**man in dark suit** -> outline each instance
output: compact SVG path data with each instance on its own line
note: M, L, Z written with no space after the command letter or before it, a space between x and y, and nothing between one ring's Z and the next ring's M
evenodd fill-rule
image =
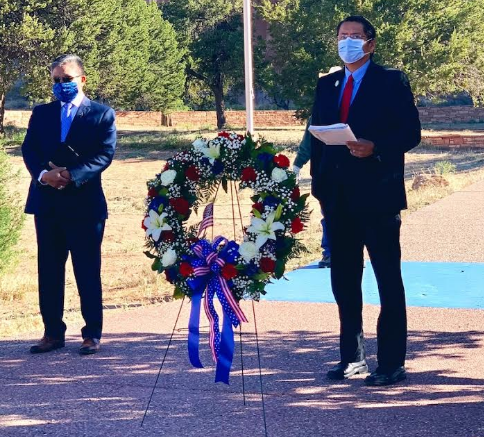
M341 325L340 338L341 362L327 373L328 379L339 380L369 371L366 361L362 321L362 297L363 247L367 248L377 280L381 304L381 310L377 326L378 348L378 368L364 380L367 385L387 385L406 379L405 363L407 328L405 296L401 273L400 228L401 224L400 211L406 208L404 178L404 154L420 143L420 121L408 80L403 72L378 66L371 60L375 47L376 32L370 22L361 16L351 16L341 22L337 28L338 52L345 65L345 70L322 77L318 83L312 117L313 125L327 125L341 122L349 124L357 139L344 146L327 145L313 138L311 159L312 193L321 202L332 239L331 279L333 292L338 306Z
M115 114L111 108L89 100L83 93L86 77L81 59L74 55L63 55L56 59L51 66L51 75L53 82L53 92L57 100L34 108L22 149L24 161L32 177L25 212L34 215L38 248L38 276L40 309L45 329L43 339L29 350L33 353L47 352L63 347L66 327L63 321L65 277L65 263L70 252L81 302L81 310L85 323L82 332L83 341L80 350L80 354L92 354L99 350L102 326L101 248L107 211L107 206L101 183L101 173L110 165L115 151L116 141Z

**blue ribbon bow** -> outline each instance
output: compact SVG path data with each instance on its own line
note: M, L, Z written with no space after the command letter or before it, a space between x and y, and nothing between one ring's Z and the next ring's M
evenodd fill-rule
M210 346L213 358L217 365L215 382L221 381L228 384L231 365L233 360L234 344L233 326L237 327L242 322L248 322L246 317L233 297L230 281L225 280L221 273L223 267L226 263L225 258L227 251L218 251L222 243L226 247L234 247L234 243L223 237L216 237L212 245L204 239L193 244L191 248L196 255L189 261L194 270L194 277L188 279L187 283L193 292L192 299L192 305L189 323L188 350L191 364L195 367L202 368L202 364L199 357L199 326L202 297L204 301L204 307L210 326ZM223 327L221 335L219 328L219 317L215 309L213 301L216 294L221 304L223 311Z

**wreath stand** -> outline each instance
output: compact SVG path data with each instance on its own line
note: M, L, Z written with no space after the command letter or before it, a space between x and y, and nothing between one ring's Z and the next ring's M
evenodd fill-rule
M268 437L265 403L262 373L261 358L257 323L254 300L252 300L252 310L254 321L254 332L255 336L258 362L260 389L262 408L262 413L264 428L264 436ZM141 427L143 427L159 380L172 342L175 331L177 331L177 326L179 319L185 300L186 295L182 299L180 306L163 358L145 410L141 424ZM234 196L237 202L241 229L244 234L244 230L239 198L237 194L237 190L233 181L229 181L231 198L232 216L234 239L236 239L236 222ZM244 372L242 329L242 324L239 325L239 339L241 364L242 386L243 403L245 407L246 405L245 379ZM221 183L220 182L212 202L214 205ZM214 237L212 225L212 241Z

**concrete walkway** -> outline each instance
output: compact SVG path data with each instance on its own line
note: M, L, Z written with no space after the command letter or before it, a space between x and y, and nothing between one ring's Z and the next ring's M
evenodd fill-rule
M189 367L186 351L186 334L189 306L186 302L143 428L140 424L180 306L178 302L126 311L116 310L107 311L102 353L88 358L77 355L80 326L69 326L67 348L49 354L33 356L27 352L37 334L0 342L0 436L164 436L175 437L216 435L261 437L265 436L253 318L251 302L245 302L243 307L250 320L244 328L243 347L246 399L243 404L240 350L237 346L230 386L213 383L214 369L207 346L206 327L202 343L202 360L208 368L199 370ZM409 313L408 382L388 388L366 388L361 377L334 384L323 378L328 366L338 361L338 319L335 304L313 303L262 302L255 304L258 325L264 387L267 435L271 437L329 436L334 437L394 437L433 436L484 437L484 310L473 310L411 307ZM462 261L484 262L484 181L406 217L402 237L404 259L414 261ZM370 366L375 368L377 306L367 305L365 309L365 329ZM208 325L202 316L202 327Z

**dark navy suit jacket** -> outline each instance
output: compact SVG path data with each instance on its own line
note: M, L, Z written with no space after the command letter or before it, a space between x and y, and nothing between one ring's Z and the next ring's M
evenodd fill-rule
M84 98L71 125L65 144L60 142L61 116L61 104L57 101L34 108L22 147L23 158L32 178L26 205L25 213L40 215L64 214L68 217L102 219L107 218L107 206L101 183L101 174L111 163L115 152L116 142L115 114L113 109ZM44 170L50 170L49 161L59 166L66 166L71 175L72 181L64 190L58 190L38 182L39 175ZM72 159L62 162L70 153ZM67 145L75 152L67 151Z
M327 212L339 207L356 212L365 213L397 213L406 207L406 199L404 181L404 153L417 146L421 140L419 115L407 77L404 73L398 70L385 68L371 62L350 108L347 122L357 138L373 141L376 147L375 154L366 158L358 158L351 155L349 149L345 146L326 145L313 137L311 147L312 194L320 201ZM312 125L328 125L340 122L339 107L339 99L345 72L343 70L319 78L312 115Z

